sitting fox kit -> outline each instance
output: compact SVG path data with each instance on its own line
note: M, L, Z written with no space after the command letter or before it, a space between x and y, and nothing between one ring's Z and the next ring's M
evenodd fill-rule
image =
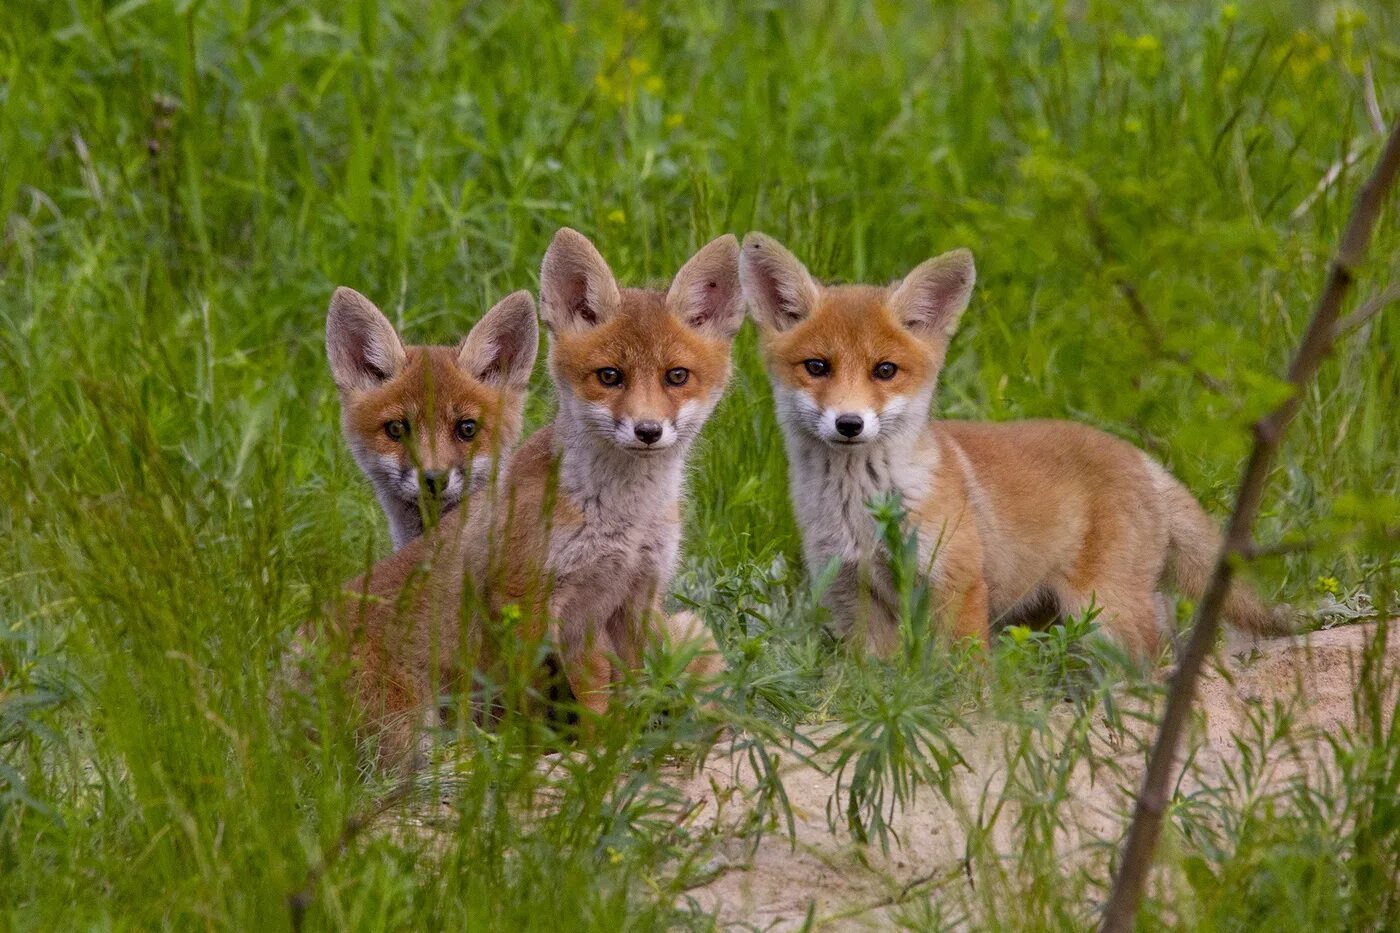
M648 644L686 642L700 648L691 669L703 675L719 667L718 656L700 621L687 613L667 618L660 607L673 575L681 541L680 510L687 454L724 390L730 370L729 348L745 313L738 278L738 242L729 235L704 247L680 270L667 291L619 288L603 257L583 235L565 228L557 233L542 263L541 312L550 334L549 365L560 404L555 422L534 434L511 458L502 483L347 586L339 621L349 636L353 689L380 736L380 761L400 767L413 764L423 747L422 725L435 721L438 690L464 686L469 669L497 679L512 659L536 657L518 646L543 643L556 658L574 696L591 716L605 712L610 684L639 663ZM516 606L520 623L506 630L494 623Z
M396 550L423 532L424 511L442 515L453 511L466 495L487 485L499 455L513 446L519 435L528 382L539 348L533 297L525 290L511 294L489 310L458 346L404 346L390 322L365 296L343 286L334 292L327 317L327 354L341 400L343 432L356 461L369 480L388 521L392 541Z
M896 598L878 554L874 523L866 508L871 499L898 492L918 537L938 616L953 636L988 641L991 622L1052 608L1063 616L1099 607L1101 623L1136 657L1147 659L1159 650L1165 603L1159 592L1171 562L1182 590L1199 597L1219 544L1219 531L1189 491L1145 453L1096 429L1070 422L984 423L930 420L930 407L948 344L972 294L975 277L972 253L960 249L926 261L893 286L821 286L793 255L769 237L754 232L742 242L742 287L758 326L789 459L790 489L809 572L818 574L835 562L838 572L827 598L839 626L876 652L888 656L898 645ZM1237 582L1227 602L1226 617L1239 627L1257 632L1275 627L1272 613L1248 588Z

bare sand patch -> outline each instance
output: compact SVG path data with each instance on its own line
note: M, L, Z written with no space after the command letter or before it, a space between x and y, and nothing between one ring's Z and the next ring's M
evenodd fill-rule
M841 820L827 819L834 786L830 760L780 752L781 772L794 817L794 838L781 826L756 842L742 824L756 798L757 783L746 758L730 749L716 749L698 772L674 778L691 809L689 831L713 847L705 881L685 892L699 910L716 912L722 923L768 929L798 928L811 916L821 928L876 928L888 925L892 906L929 891L947 895L951 902L975 903L977 878L970 845L1007 853L1023 841L1013 812L1027 802L1025 785L996 723L971 738L949 795L924 787L913 804L892 814L901 842L885 853L879 845L855 843ZM1363 648L1377 633L1377 624L1347 626L1298 637L1228 647L1202 681L1197 706L1202 715L1192 736L1192 756L1180 782L1183 794L1218 781L1238 782L1240 773L1251 768L1250 793L1266 793L1296 779L1320 780L1333 765L1324 738L1356 725L1355 699ZM1054 804L1067 810L1063 829L1054 832L1054 858L1073 865L1096 859L1104 878L1108 858L1120 838L1154 730L1146 703L1124 700L1122 726L1091 729L1079 739L1091 743L1095 765L1073 764ZM1287 753L1265 755L1262 763L1245 763L1242 748L1268 744L1258 735L1283 716L1289 724ZM1400 658L1400 632L1392 632L1382 664L1392 671ZM986 817L990 804L1004 798L1008 802L996 821ZM1045 753L1055 754L1056 729L1044 730ZM1393 711L1395 678L1391 678L1389 708Z

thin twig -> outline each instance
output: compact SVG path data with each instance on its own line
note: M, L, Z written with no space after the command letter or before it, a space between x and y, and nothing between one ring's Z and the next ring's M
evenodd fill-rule
M1350 168L1362 155L1360 147L1353 149L1348 149L1344 154L1343 158L1335 161L1314 188L1297 206L1290 215L1291 220L1296 221L1303 217L1310 209L1316 200L1324 194L1337 180L1345 169Z
M1368 247L1377 218L1400 169L1400 123L1395 122L1373 173L1360 189L1311 320L1286 374L1294 390L1278 407L1255 424L1253 446L1241 480L1224 541L1206 590L1197 608L1188 639L1172 677L1162 722L1151 753L1103 920L1104 933L1126 933L1133 928L1167 806L1169 788L1180 742L1193 704L1200 670L1219 632L1220 616L1237 562L1251 545L1251 527L1258 512L1265 483L1285 430L1301 406L1305 389L1334 345L1340 311L1357 267Z
M1380 107L1374 79L1374 73L1369 56L1363 64L1363 78L1362 87L1365 106L1373 131L1378 135L1384 135L1386 125Z
M364 810L353 813L347 818L335 840L322 854L321 859L309 867L302 886L287 897L291 928L296 933L302 930L306 913L314 900L316 888L326 872L349 847L357 835L373 822L377 817L406 799L418 788L411 778L398 784Z
M1215 394L1224 394L1226 387L1221 381L1197 365L1191 355L1184 351L1171 351L1166 345L1165 337L1157 323L1143 302L1135 286L1129 281L1120 277L1115 283L1127 303L1147 332L1150 351L1156 356L1168 358L1187 368L1202 386Z
M1149 351L1153 356L1169 359L1188 369L1200 384L1213 393L1223 394L1227 388L1222 382L1196 364L1192 356L1184 351L1174 351L1167 346L1166 336L1146 305L1134 283L1123 276L1114 276L1113 283L1145 331ZM1097 205L1090 204L1086 213L1093 241L1103 259L1115 262L1119 261L1107 230L1098 214Z
M1334 339L1338 339L1357 330L1391 303L1400 299L1400 282L1395 282L1388 285L1361 305L1358 309L1335 325Z
M1307 538L1281 541L1271 545L1260 545L1252 543L1239 555L1242 560L1249 561L1273 558L1308 552L1327 545L1347 544L1363 537L1370 541L1381 542L1389 542L1400 541L1400 526L1380 528L1371 534L1356 532L1341 536L1331 536L1327 539L1315 538Z

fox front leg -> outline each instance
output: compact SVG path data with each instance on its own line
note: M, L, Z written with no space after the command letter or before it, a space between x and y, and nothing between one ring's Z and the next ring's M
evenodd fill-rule
M606 625L598 622L597 591L578 585L565 585L560 587L550 605L550 617L553 621L553 635L565 678L583 713L580 729L586 738L593 732L597 719L607 712L611 685L618 675L614 662L617 652Z

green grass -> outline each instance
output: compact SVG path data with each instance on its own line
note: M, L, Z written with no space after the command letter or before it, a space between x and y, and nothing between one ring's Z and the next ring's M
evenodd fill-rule
M313 740L267 701L291 631L388 545L380 516L342 445L322 341L324 308L337 283L365 291L412 341L452 341L506 291L532 286L550 234L565 223L591 235L624 282L664 281L697 246L722 232L769 231L828 279L884 281L955 245L976 252L980 286L951 351L938 406L956 417L1075 417L1135 442L1164 460L1218 515L1226 510L1253 419L1271 403L1357 185L1380 147L1364 101L1369 79L1389 120L1400 111L1400 11L1390 4L1152 2L745 5L736 11L686 4L123 2L21 0L0 5L0 815L0 908L7 928L279 928L292 922L286 899L383 791L342 735ZM734 669L722 703L759 760L795 725L834 723L852 792L833 799L832 818L889 845L880 816L897 797L939 794L973 714L1003 723L1023 799L1015 861L971 857L985 882L965 904L924 897L900 908L909 925L931 929L970 916L1011 929L1077 928L1091 921L1107 875L1055 861L1056 769L1095 756L1087 740L1060 756L1048 711L1069 692L1074 732L1117 714L1114 664L1076 630L1007 642L994 665L969 674L915 645L888 669L849 656L821 635L786 496L786 466L752 332L743 331L734 382L694 459L685 565L674 589L715 627ZM446 814L432 833L371 826L309 887L309 928L649 928L710 923L679 896L701 868L702 842L676 829L661 768L703 735L693 718L659 716L689 699L687 686L663 675L645 683L596 751L565 761L563 791L545 786L524 730L460 734ZM1359 694L1365 728L1335 738L1336 778L1259 798L1226 783L1176 809L1148 919L1213 928L1383 926L1396 908L1400 742L1379 687ZM1398 563L1386 533L1400 520L1400 314L1391 312L1346 340L1309 395L1272 478L1258 530L1262 543L1318 538L1320 545L1248 568L1262 589L1307 607L1326 594L1350 609L1391 604ZM1392 198L1356 290L1363 296L1400 274L1400 231ZM751 832L784 832L782 786L770 781ZM1288 718L1271 716L1244 742L1263 753ZM529 421L549 419L549 392L540 372Z

